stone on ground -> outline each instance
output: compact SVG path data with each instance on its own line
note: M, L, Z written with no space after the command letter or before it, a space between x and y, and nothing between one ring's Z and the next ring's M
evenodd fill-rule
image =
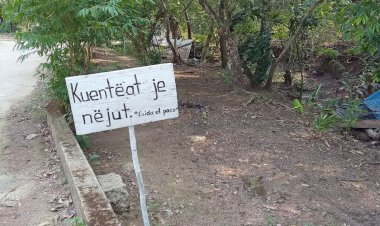
M101 175L97 176L98 179L115 212L119 214L123 214L127 212L130 206L129 193L127 192L126 185L127 184L123 183L122 178L119 174L113 173L109 173L111 174Z

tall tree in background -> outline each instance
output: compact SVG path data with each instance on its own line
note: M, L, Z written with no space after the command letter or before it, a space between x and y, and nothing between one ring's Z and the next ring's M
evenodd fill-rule
M213 9L210 4L207 0L199 0L199 3L207 14L210 19L214 20L219 32L221 38L226 40L221 40L221 44L226 45L221 47L221 53L226 60L227 51L222 50L224 49L228 50L229 57L231 61L231 69L234 79L234 89L240 89L244 84L244 77L237 48L236 40L231 30L232 24L232 18L233 8L230 0L220 0L218 4L219 13L216 13L216 10ZM227 63L222 61L222 66Z
M226 69L228 65L228 55L227 42L228 36L227 38L228 33L219 28L218 30L219 36L219 45L221 60L221 64L222 68ZM228 26L228 22L226 16L227 16L225 4L225 0L220 0L218 10L218 16L221 21L225 21L225 25L223 26ZM225 29L229 29L228 27ZM204 7L203 4L202 7Z
M343 24L343 33L345 39L354 41L356 44L356 50L361 53L362 53L366 63L366 72L363 73L368 89L370 95L373 91L373 83L377 83L380 82L380 63L379 65L380 57L380 6L378 0L365 0L361 1L354 1L341 3L340 8L341 8L338 20Z
M249 84L252 88L267 80L267 75L266 73L271 63L272 26L273 22L271 13L272 5L272 1L261 0L256 2L246 1L242 2L240 9L233 17L233 25L239 35L240 40L239 45L239 52L245 74L249 80Z
M275 72L278 65L284 58L291 48L291 46L295 43L296 39L301 32L303 27L304 27L304 23L314 11L317 7L317 6L323 2L323 0L316 0L309 8L300 21L293 34L289 39L286 46L285 47L277 58L273 60L269 69L268 70L268 79L265 86L266 89L270 90Z

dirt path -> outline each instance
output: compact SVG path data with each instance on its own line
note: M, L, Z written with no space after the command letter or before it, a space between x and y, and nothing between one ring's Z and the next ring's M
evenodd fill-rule
M0 225L19 226L54 225L62 211L67 211L65 204L68 196L66 190L59 179L59 170L58 161L54 149L50 143L49 131L44 124L43 112L41 104L42 96L36 96L40 92L31 93L36 87L37 78L34 74L37 67L44 59L34 55L21 64L16 62L21 53L13 50L14 41L0 41L0 147ZM59 200L63 202L62 207L54 209Z
M43 59L37 55L32 55L26 60L22 63L18 62L17 61L22 52L18 51L13 51L13 49L15 42L10 40L4 41L0 41L0 91L0 117L4 117L4 115L9 109L11 105L31 94L31 93L36 86L37 77L34 75L36 69L41 62L43 62Z

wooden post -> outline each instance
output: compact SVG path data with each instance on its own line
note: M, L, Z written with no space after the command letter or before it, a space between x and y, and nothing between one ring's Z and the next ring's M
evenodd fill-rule
M143 180L137 153L137 145L135 133L134 126L130 126L128 127L129 131L130 144L134 169L138 184L139 189L140 203L144 225L145 226L150 226L148 214L147 210L145 192Z

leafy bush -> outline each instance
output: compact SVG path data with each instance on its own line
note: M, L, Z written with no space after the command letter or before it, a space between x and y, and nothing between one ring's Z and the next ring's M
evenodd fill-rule
M318 51L318 53L319 56L326 56L331 59L336 59L340 56L342 55L336 50L332 48L324 48Z
M250 71L254 67L254 74L248 75L251 84L260 84L267 80L267 71L271 64L271 49L270 42L271 44L271 39L270 35L264 35L262 36L257 35L246 38L244 42L241 43L238 47L239 53L242 60L243 64L246 64Z
M80 1L70 0L66 1L54 0L47 1L41 0L32 1L28 0L11 1L7 6L4 13L6 19L19 24L27 24L24 30L16 34L17 44L17 49L28 50L36 50L38 54L47 56L48 62L43 64L43 68L51 72L51 76L45 76L48 80L50 94L62 104L69 111L70 111L65 82L65 77L79 75L89 71L93 46L108 42L113 38L117 38L126 34L132 36L139 32L136 27L142 27L150 22L146 19L142 18L137 9L142 7L145 2L152 4L149 0L144 0L137 2L133 0L127 0L123 1L119 0L107 1L98 0L92 1Z

